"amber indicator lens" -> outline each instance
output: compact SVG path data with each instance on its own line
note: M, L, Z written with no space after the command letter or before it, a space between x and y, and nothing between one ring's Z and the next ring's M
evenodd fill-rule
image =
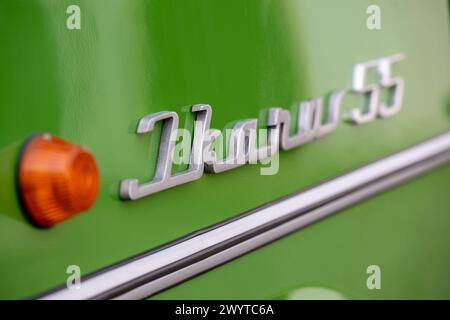
M97 166L94 158L90 151L84 147L47 134L40 134L30 139L23 150L19 165L18 178L19 191L22 204L29 218L37 225L41 227L49 227L91 207L95 201L99 186L99 175Z

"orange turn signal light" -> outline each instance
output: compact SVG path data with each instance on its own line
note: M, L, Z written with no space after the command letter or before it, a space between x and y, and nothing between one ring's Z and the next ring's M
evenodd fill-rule
M18 184L21 203L28 217L39 227L49 227L91 207L95 201L99 186L99 174L95 159L89 150L81 146L47 134L40 134L31 138L24 146L18 168Z

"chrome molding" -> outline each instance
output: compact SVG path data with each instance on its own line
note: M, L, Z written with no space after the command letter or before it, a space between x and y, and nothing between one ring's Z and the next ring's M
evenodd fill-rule
M217 266L339 211L360 201L439 166L450 162L450 132L441 135L399 152L307 189L268 204L216 225L199 231L189 236L122 262L83 278L81 290L69 290L65 286L43 295L39 299L136 299L145 298L207 270Z

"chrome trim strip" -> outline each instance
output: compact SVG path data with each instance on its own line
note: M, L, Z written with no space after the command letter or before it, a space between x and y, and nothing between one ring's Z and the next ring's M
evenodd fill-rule
M308 189L258 208L215 226L200 231L192 235L156 250L151 251L98 272L83 279L81 290L72 290L62 287L41 297L41 299L107 299L111 298L126 299L145 298L191 277L239 256L362 200L395 185L450 161L450 131L439 136L330 180Z

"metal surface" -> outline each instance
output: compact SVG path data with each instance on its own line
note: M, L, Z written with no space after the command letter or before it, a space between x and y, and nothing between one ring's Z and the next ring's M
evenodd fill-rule
M230 137L216 129L210 129L212 110L211 105L193 105L190 111L196 115L195 120L193 138L188 134L187 138L192 144L192 150L184 150L190 154L187 170L172 176L172 168L179 124L178 114L174 112L159 112L145 117L140 120L136 130L136 134L144 134L154 131L157 122L163 121L163 127L159 144L158 157L155 174L152 181L139 185L138 179L126 179L121 181L120 190L120 197L124 200L136 200L160 191L182 184L199 179L203 174L203 169L206 164L206 172L217 173L222 172L239 167L247 163L255 163L270 157L279 151L280 145L285 151L294 148L335 131L341 118L343 99L347 90L337 90L330 95L328 108L324 110L322 98L315 98L308 101L299 102L297 111L298 119L294 124L297 129L294 135L290 137L291 117L290 111L272 107L268 111L266 134L266 146L258 147L262 139L257 137L258 119L241 120L234 125ZM350 111L352 121L358 124L366 123L375 120L377 116L387 118L399 112L402 105L404 85L403 79L399 76L392 78L392 64L405 59L403 54L396 55L358 64L354 67L353 84L354 92L370 96L368 111L357 108ZM394 88L392 105L388 106L380 101L380 90ZM225 142L227 155L223 161L223 155L218 157L216 151L208 151L217 142L224 142L220 139L230 140ZM367 71L373 68L377 69L378 83L365 86ZM207 152L213 152L209 159L204 159ZM324 113L327 117L323 124Z
M400 172L393 174L348 195L343 196L307 213L242 242L199 261L150 281L147 283L115 297L114 291L108 292L103 295L104 298L125 299L142 299L148 297L210 269L236 258L288 234L296 231L315 222L350 206L371 196L375 195L416 176L424 173L450 161L450 151Z
M123 200L136 200L162 190L199 179L203 174L204 164L202 158L203 152L203 148L206 132L209 128L211 119L211 107L208 105L199 105L192 106L192 112L196 114L195 130L193 135L192 148L188 169L184 172L172 176L172 163L177 131L179 122L177 113L173 112L162 112L142 118L139 122L137 129L137 134L143 134L153 131L157 122L164 120L163 126L155 176L152 181L139 185L138 179L126 179L121 181L120 190L120 195Z
M404 87L404 80L400 77L392 77L392 65L406 58L404 54L398 54L393 56L374 60L358 64L354 68L354 73L352 81L353 91L359 93L369 95L369 101L367 110L362 110L358 108L350 110L350 119L357 124L362 124L372 121L378 116L384 118L389 117L399 112L402 106ZM371 69L376 69L378 74L379 80L381 87L388 88L393 88L394 91L391 105L387 106L386 103L380 101L380 86L377 84L367 84L367 80L368 74Z
M450 160L450 132L447 133L395 154L367 165L302 192L264 206L218 226L200 232L196 235L163 248L143 255L93 275L84 280L82 288L78 290L70 290L64 287L43 297L47 299L70 299L113 298L117 296L125 298L143 298L198 273L231 259L321 218L400 182L431 169ZM200 266L190 267L198 262ZM293 224L280 227L286 223ZM262 233L267 235L258 238Z

